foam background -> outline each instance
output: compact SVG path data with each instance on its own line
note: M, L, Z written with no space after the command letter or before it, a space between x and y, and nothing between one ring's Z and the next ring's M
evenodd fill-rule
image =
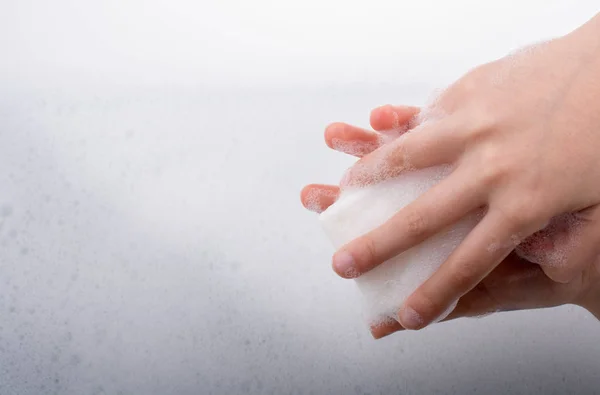
M315 48L301 33L309 18L291 24L292 33L282 33L284 47L293 34L299 53L271 62L263 56L279 48L242 33L257 31L239 22L245 12L225 2L179 2L111 2L0 2L0 151L0 393L10 395L79 394L261 394L592 393L598 389L598 322L582 309L566 307L545 311L506 313L479 320L459 320L373 342L359 315L360 297L351 282L339 279L329 268L332 249L315 216L302 208L297 197L303 185L313 182L335 182L353 160L325 148L321 133L326 124L337 119L365 126L369 108L382 103L424 103L441 64L448 65L447 78L477 58L503 53L534 38L530 24L546 18L536 35L563 32L586 19L597 3L543 2L543 10L508 2L506 14L465 7L441 8L437 33L423 39L431 45L440 34L446 38L432 48L402 47L415 40L403 2L343 8L340 3L312 8L300 15L319 14L321 40ZM350 17L340 27L351 31L375 12L388 15L383 48L403 48L380 64L361 54L370 42L346 43L347 58L335 45L343 35L331 26L329 17ZM403 64L424 74L379 73ZM271 6L258 0L251 15L259 15ZM497 20L487 33L471 37L490 20ZM494 51L463 55L479 45ZM468 12L481 12L482 18L470 24ZM212 25L220 27L226 38L209 32ZM512 32L504 41L497 38L500 29ZM425 18L430 3L412 17ZM259 43L244 51L247 37ZM217 9L232 19L217 18ZM421 63L428 55L437 62ZM376 82L378 76L395 79Z

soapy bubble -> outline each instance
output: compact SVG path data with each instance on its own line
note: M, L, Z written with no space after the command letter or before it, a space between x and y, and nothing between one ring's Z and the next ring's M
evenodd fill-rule
M334 150L358 157L361 157L377 149L381 145L383 141L381 137L378 137L375 141L371 141L353 140L351 141L338 138L333 138L331 141L331 146Z

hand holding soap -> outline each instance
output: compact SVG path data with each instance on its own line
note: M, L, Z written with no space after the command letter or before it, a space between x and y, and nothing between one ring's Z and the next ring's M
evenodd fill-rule
M476 215L470 215L452 226L362 275L355 280L364 297L366 314L370 324L375 325L381 322L397 318L397 313L405 299L421 284L433 274L474 227L477 222ZM376 228L443 179L451 171L449 167L443 166L408 172L389 180L363 187L345 189L336 202L319 216L323 228L335 247L339 248L354 239ZM437 319L443 319L451 310Z

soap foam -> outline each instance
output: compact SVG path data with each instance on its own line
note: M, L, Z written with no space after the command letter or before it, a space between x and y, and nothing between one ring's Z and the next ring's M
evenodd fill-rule
M369 141L355 140L350 141L338 138L333 138L331 141L331 145L334 150L348 154L358 157L361 157L375 150L381 146L384 142L384 140L381 136L377 136L377 139L373 141Z
M567 266L569 254L581 246L581 221L574 213L567 213L553 217L547 225L541 230L535 233L523 241L515 250L519 256L541 266L557 268Z
M366 315L370 325L376 325L391 319L397 319L397 312L405 300L421 284L430 277L474 227L480 218L474 214L468 216L418 245L389 260L355 280L364 297ZM401 209L413 201L448 175L451 169L448 165L407 172L395 178L361 188L348 188L343 191L338 201L320 215L320 220L326 233L336 248L341 246L381 225ZM438 320L445 318L455 307L451 306Z
M322 199L326 199L329 198L332 202L337 197L337 193L333 190L320 188L321 189L314 188L310 188L307 193L305 200L305 207L309 210L314 212L319 213L323 212L325 205Z

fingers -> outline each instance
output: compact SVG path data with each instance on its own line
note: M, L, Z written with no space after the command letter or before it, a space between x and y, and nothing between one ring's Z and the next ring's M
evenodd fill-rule
M459 125L455 119L444 119L422 125L410 132L403 135L361 159L347 171L341 182L341 187L355 186L359 187L383 181L397 176L406 170L413 170L451 163L459 156L463 148L463 140L461 134L454 132Z
M466 178L460 173L453 173L413 202L405 207L379 227L343 246L333 257L333 269L339 275L345 278L353 278L367 272L387 260L420 243L426 239L438 233L449 225L453 224L484 203L484 196L478 192L477 185L472 179Z
M385 143L391 141L390 138L395 138L409 129L415 126L414 121L416 116L420 111L418 107L402 106L394 106L388 105L374 109L371 114L371 124L374 129L385 133L381 134L361 128L343 123L333 123L326 128L325 135L325 139L328 146L335 150L355 156L361 157L375 150Z
M385 105L374 109L373 109L370 116L370 123L374 130L382 132L388 132L402 133L415 126L413 123L420 110L418 107Z
M521 230L520 223L513 222L504 213L497 209L490 209L483 219L471 232L440 268L408 298L399 313L399 320L403 327L409 329L421 329L435 320L440 316L456 301L472 289L479 283L512 251L518 242L517 236Z
M384 144L384 139L377 133L343 123L333 123L326 128L325 133L325 140L327 145L331 148L338 151L355 156L361 157L375 150Z
M476 286L460 298L455 310L443 321L464 317L480 317L495 312L552 307L570 303L581 304L579 299L585 290L582 286L583 277L577 279L597 258L597 248L599 241L598 208L592 208L579 213L562 215L553 219L547 227L528 238L516 248L518 255L511 254ZM373 337L379 338L404 328L401 324L388 324L372 329ZM497 245L492 250L499 245L496 239L493 244ZM510 245L512 240L505 244Z
M560 304L554 289L554 283L543 272L540 266L511 254L480 283L461 298L453 312L449 314L445 321L463 317L479 317L497 312L548 307Z
M337 200L340 192L339 187L331 185L312 184L303 188L301 192L301 200L304 207L311 211L318 213L320 213L324 211Z
M461 298L456 309L448 316L447 320L462 317L473 317L480 316L495 312L543 308L553 307L574 302L579 292L580 285L576 283L565 284L557 283L548 277L540 266L512 254L504 261L483 281L478 286Z
M461 297L456 307L442 322L469 317L481 317L497 312L550 307L572 302L576 287L563 284L557 284L546 276L540 266L519 257L512 253L480 283L465 295ZM371 327L371 334L377 339L405 329L397 322L385 321L383 324Z

